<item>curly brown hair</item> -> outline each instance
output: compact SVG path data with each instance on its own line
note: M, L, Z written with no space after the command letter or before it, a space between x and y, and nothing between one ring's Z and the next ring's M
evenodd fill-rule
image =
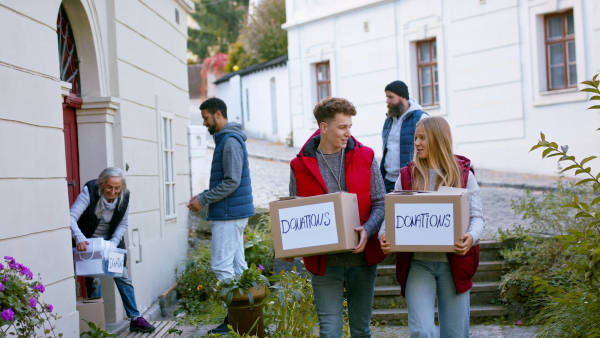
M328 123L332 121L337 113L342 113L345 115L355 116L357 113L355 108L353 104L347 100L342 98L328 97L319 102L314 108L313 113L316 119L319 124L322 122Z

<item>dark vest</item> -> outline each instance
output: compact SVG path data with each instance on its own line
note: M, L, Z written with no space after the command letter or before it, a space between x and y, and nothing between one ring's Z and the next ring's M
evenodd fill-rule
M374 156L373 150L363 145L351 137L345 150L345 162L346 184L349 193L356 193L358 202L361 225L369 219L371 207L371 191L370 187L371 177L371 166ZM316 136L319 132L315 132L311 138L303 147L297 157L292 160L290 164L297 182L297 195L303 197L327 194L328 190L320 172L313 146L320 136ZM364 252L369 266L377 264L383 260L386 256L381 249L377 232L368 239ZM323 276L325 272L327 255L320 255L316 256L303 257L304 263L307 270L314 274Z
M479 245L474 245L464 256L453 253L448 253L448 258L451 268L453 280L458 294L464 293L473 287L472 279L478 268L480 250ZM396 277L401 287L401 294L405 297L405 292L409 269L413 254L412 252L398 252L396 255ZM473 168L470 165L470 160L463 156L454 155L462 174L462 187L465 188L468 181L469 171L474 172ZM403 190L412 190L412 184L411 175L414 164L412 161L408 166L401 169L401 181Z
M94 234L101 220L95 215L95 210L100 197L98 193L99 188L96 179L87 182L85 185L88 189L90 197L90 203L77 222L79 228L85 236L87 238L91 238ZM128 207L130 193L129 189L117 200L117 206L114 211L113 216L109 224L109 234L111 237L122 220ZM125 249L124 239L122 238L117 248Z
M209 204L207 220L226 220L246 218L254 215L254 209L250 174L247 149L244 141L241 136L236 133L215 134L215 141L216 145L212 162L209 189L213 189L224 180L224 173L222 159L223 151L226 141L229 137L233 137L239 141L242 146L244 154L244 159L240 184L236 190L228 196L219 201Z
M403 121L400 130L400 161L399 168L405 167L413 159L414 141L414 136L417 122L421 119L421 117L425 112L421 110L407 112L408 116ZM385 121L382 134L383 140L383 155L380 166L380 168L383 176L385 179L386 173L384 165L387 152L387 145L389 134L391 130L393 122L393 119L388 117Z

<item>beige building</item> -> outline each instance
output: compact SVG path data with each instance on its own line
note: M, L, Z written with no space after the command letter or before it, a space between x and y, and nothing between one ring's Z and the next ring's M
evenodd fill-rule
M12 256L41 276L46 289L43 300L54 305L55 310L61 317L56 329L67 337L78 336L79 316L75 306L76 287L72 260L69 224L69 207L85 183L94 178L108 165L126 169L128 187L131 191L130 222L126 238L129 271L134 284L139 310L143 313L154 306L158 296L173 284L175 267L184 260L187 247L187 209L185 205L190 196L187 126L189 122L187 70L186 65L187 15L193 8L192 0L118 0L10 1L0 0L0 103L0 159L0 206L0 256ZM103 287L107 323L124 320L122 304L111 280L106 280Z

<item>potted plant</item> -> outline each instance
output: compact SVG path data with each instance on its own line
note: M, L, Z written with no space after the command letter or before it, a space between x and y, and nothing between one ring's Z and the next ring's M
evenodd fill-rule
M218 296L228 305L228 316L231 328L241 334L257 335L259 337L264 337L264 329L262 313L262 301L266 296L269 283L267 278L262 273L262 266L257 267L252 263L251 266L240 275L218 282L217 287L219 290Z

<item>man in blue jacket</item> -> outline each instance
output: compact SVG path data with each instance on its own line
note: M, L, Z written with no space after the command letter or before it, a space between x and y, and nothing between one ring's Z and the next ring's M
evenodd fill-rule
M380 165L381 172L385 182L386 192L392 191L399 176L400 168L404 167L413 159L413 150L414 136L417 122L428 115L416 101L409 97L409 93L407 85L401 81L393 81L385 87L386 101L388 110L382 133L383 143L383 156Z
M209 189L193 197L189 202L189 209L194 212L208 206L207 218L211 223L212 237L211 267L219 281L234 277L234 275L241 275L244 270L248 268L244 254L243 231L248 222L248 218L254 215L254 209L248 157L245 141L247 137L239 123L228 121L226 104L218 98L210 98L202 103L200 107L204 125L213 136L215 143L215 148L211 168ZM228 317L224 322L208 333L228 333Z

